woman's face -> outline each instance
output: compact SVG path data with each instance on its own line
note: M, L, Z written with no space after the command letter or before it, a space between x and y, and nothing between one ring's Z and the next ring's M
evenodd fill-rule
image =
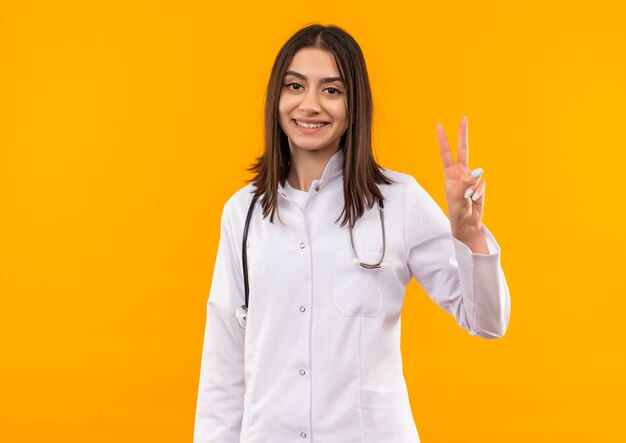
M279 123L288 138L291 150L300 149L309 151L320 150L327 150L334 153L338 148L340 139L348 127L347 102L345 86L341 80L338 68L330 52L315 48L301 48L292 59L283 82L279 103ZM302 127L303 124L318 126L323 123L320 127Z

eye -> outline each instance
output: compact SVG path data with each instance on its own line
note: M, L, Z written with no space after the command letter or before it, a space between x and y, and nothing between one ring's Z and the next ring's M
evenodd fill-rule
M299 90L302 86L301 84L294 82L292 82L285 85L287 88L295 91ZM290 86L295 86L299 87L295 89L294 88L290 88Z
M335 91L335 93L331 93L331 95L337 95L341 94L341 91L336 88L332 87L328 87L330 88L326 88L330 93L331 89L333 91Z

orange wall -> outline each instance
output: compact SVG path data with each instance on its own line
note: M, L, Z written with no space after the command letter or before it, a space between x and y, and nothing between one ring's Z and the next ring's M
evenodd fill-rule
M506 337L492 342L470 336L430 301L415 282L410 283L402 319L405 371L416 422L423 442L626 442L622 412L626 392L623 317L625 311L623 201L626 39L621 2L543 2L449 1L364 4L360 1L320 3L274 1L214 4L196 1L3 1L0 11L0 442L191 442L207 298L218 241L220 214L225 200L245 182L246 168L261 151L263 95L273 58L284 41L300 27L315 21L342 26L358 40L366 56L374 94L376 156L383 166L413 174L442 206L446 208L435 126L440 120L453 141L462 115L469 116L470 167L483 167L487 189L484 221L502 247L502 262L512 294L512 318Z

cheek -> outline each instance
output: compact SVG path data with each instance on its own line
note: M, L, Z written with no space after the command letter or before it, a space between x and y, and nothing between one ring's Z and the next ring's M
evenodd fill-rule
M278 118L279 124L283 130L286 123L289 119L289 111L285 105L283 102L279 103L278 112Z
M338 103L333 106L331 111L333 116L336 120L340 120L345 121L347 120L347 103L345 102L341 102L343 103Z
M280 97L279 102L279 111L282 115L282 113L287 113L291 112L294 107L295 100L291 97L284 95Z

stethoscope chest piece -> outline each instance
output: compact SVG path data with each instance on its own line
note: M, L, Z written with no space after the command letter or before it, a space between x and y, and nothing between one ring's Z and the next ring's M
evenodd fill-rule
M236 311L235 315L237 319L239 326L245 329L246 328L247 314L248 310L246 306L242 304Z

